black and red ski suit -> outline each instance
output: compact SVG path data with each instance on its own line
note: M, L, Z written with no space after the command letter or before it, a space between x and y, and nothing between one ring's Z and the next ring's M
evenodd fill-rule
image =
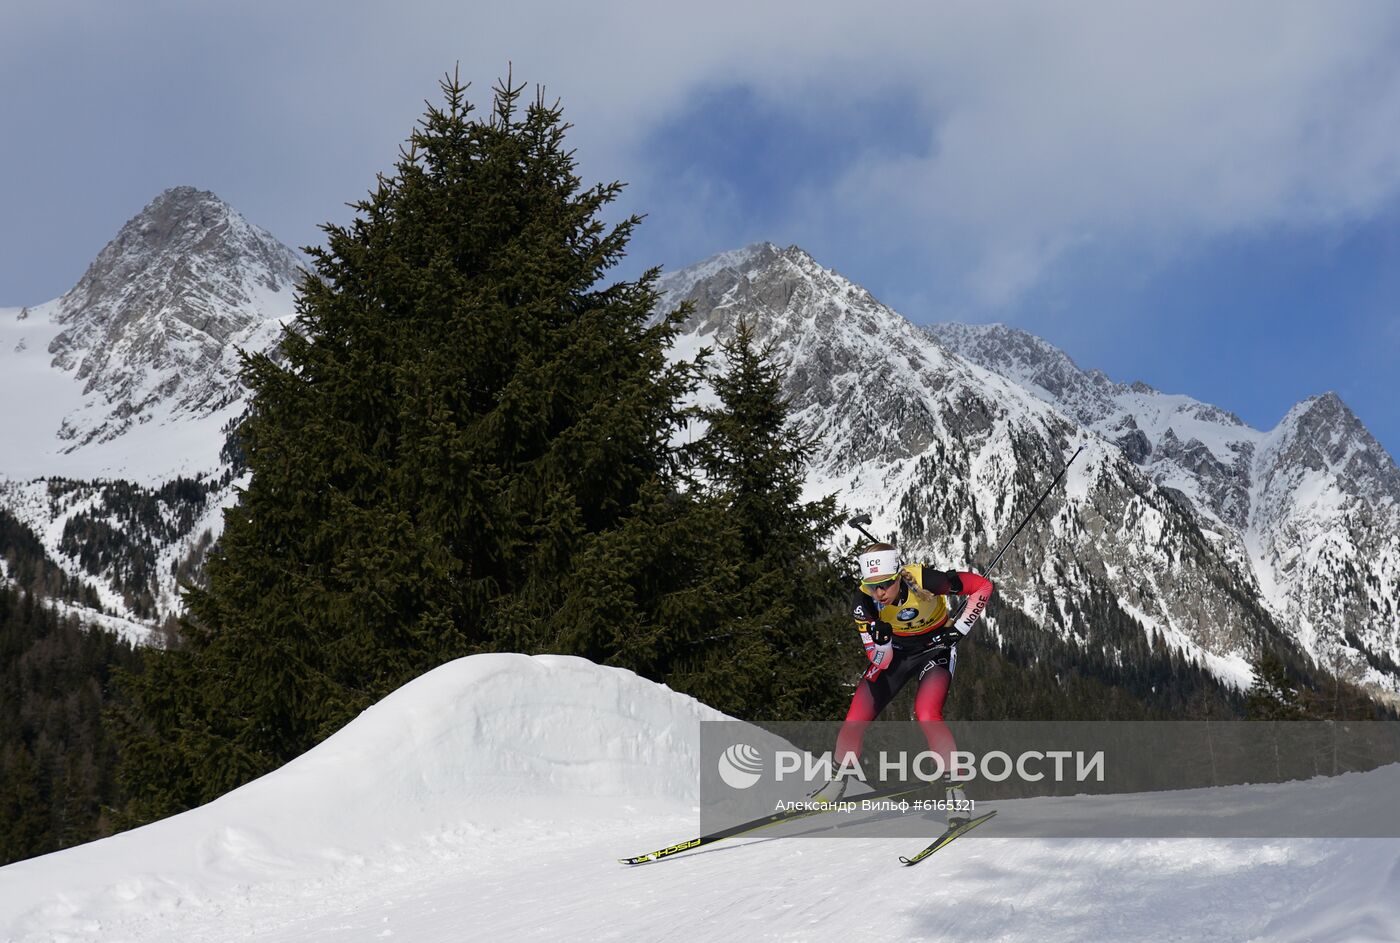
M858 685L837 740L836 763L846 765L850 753L858 760L867 724L875 719L909 681L917 678L914 712L931 750L950 762L955 743L943 719L943 706L956 666L956 642L969 632L983 612L994 588L990 579L972 572L940 571L916 564L904 566L901 592L892 603L883 606L861 587L854 596L853 615L868 654L875 647L890 643L893 651L879 666L872 664ZM964 609L954 620L950 597L968 597ZM925 591L921 595L910 588L911 581Z

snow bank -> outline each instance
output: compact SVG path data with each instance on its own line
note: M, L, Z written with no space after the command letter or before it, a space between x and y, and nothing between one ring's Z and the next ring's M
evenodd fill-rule
M409 807L422 809L490 798L641 797L695 802L698 781L699 721L725 717L695 700L621 669L607 668L576 657L500 654L469 657L444 665L391 694L330 739L277 772L222 799L283 806L326 800L332 793L362 813Z
M626 671L571 657L493 654L469 657L441 666L383 699L325 742L282 768L197 809L121 835L0 869L0 940L20 938L19 928L119 909L159 909L281 876L309 876L432 836L494 828L504 823L638 800L671 809L687 809L696 802L700 721L726 718L696 700Z

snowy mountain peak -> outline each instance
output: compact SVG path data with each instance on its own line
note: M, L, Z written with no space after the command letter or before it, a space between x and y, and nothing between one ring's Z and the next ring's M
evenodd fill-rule
M180 310L173 302L190 299L197 291L213 288L226 300L246 303L255 292L279 293L298 282L302 262L297 254L251 223L212 193L184 185L164 191L125 224L90 265L76 286L63 296L57 321L67 324L140 320L160 316L193 322L199 319ZM132 302L159 302L151 307L133 308Z
M954 351L1027 386L1041 388L1053 401L1078 407L1075 412L1100 413L1117 386L1100 371L1085 372L1065 352L1033 334L998 323L983 325L941 323L925 328L935 340ZM1149 387L1143 392L1156 392Z
M1300 402L1286 415L1274 432L1278 453L1286 454L1290 463L1315 471L1325 471L1338 475L1352 484L1362 496L1370 500L1392 500L1400 502L1400 471L1395 462L1336 393L1328 392Z
M1295 481L1303 475L1331 477L1348 494L1377 506L1400 506L1400 468L1340 397L1330 392L1297 403L1275 428L1260 456L1259 475L1264 484L1270 485L1285 477Z
M773 243L764 242L752 244L740 249L723 252L702 261L664 275L659 279L658 290L667 299L675 299L675 303L685 299L699 283L719 281L733 283L749 272L776 258L780 250ZM671 310L675 304L663 304L660 310Z
M816 324L827 330L836 322L853 319L866 334L893 327L907 334L912 325L877 301L865 289L817 262L809 253L796 245L780 248L771 243L759 243L719 255L662 277L657 284L662 298L657 310L670 311L686 300L695 308L690 327L703 335L716 331L727 334L740 313L751 315L764 338L807 331Z
M1082 372L1063 352L1035 336L999 325L980 326L941 324L928 329L942 344L1027 388L1115 445L1157 484L1181 496L1213 533L1219 534L1237 557L1247 556L1265 606L1313 653L1330 664L1340 660L1354 676L1382 681L1376 667L1400 654L1400 638L1392 624L1400 594L1400 468L1335 392L1302 400L1269 433L1252 429L1231 412L1183 395L1162 393L1144 384L1121 385L1097 371ZM1384 678L1383 685L1395 687L1396 677Z
M58 300L51 322L63 328L47 345L55 366L82 381L86 401L80 415L66 417L57 435L77 446L118 436L135 422L148 421L153 410L165 403L182 412L205 413L221 408L237 396L235 346L246 346L266 323L291 314L293 290L302 273L300 256L251 223L213 194L190 187L177 187L163 192L125 225L92 263L76 286Z

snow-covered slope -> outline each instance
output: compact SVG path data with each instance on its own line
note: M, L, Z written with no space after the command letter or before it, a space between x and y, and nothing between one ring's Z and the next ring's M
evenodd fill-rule
M539 839L533 823L565 817L561 813L636 807L672 815L697 801L698 721L725 719L695 700L627 673L566 656L482 655L447 664L389 696L313 750L282 768L201 808L110 839L0 869L0 939L28 939L92 928L91 939L114 939L98 925L123 916L135 918L126 934L157 934L163 913L183 909L183 916L215 916L246 894L248 884L297 879L332 881L431 869L434 859L464 859L512 834L523 838L512 854L528 857L524 835Z
M46 475L85 479L111 476L150 484L217 468L225 423L241 410L243 393L238 377L238 349L265 350L275 342L282 323L293 314L293 290L301 276L300 257L210 193L181 186L164 192L121 228L72 289L52 302L26 309L0 309L0 398L29 407L0 412L0 476L17 481Z
M847 941L860 938L1031 941L1382 940L1400 936L1400 840L967 839L912 870L897 865L911 838L747 838L630 870L614 860L694 833L700 722L721 717L694 700L622 671L571 658L482 655L448 664L399 690L301 759L202 808L113 838L0 869L0 939L22 943L42 941L412 941L642 939ZM1380 769L1375 788L1394 790L1394 775Z
M303 273L299 256L208 192L180 186L163 193L123 226L70 291L50 302L29 308L0 310L0 490L0 504L40 536L49 555L73 575L84 574L103 597L103 606L137 637L179 608L175 575L219 534L222 507L232 502L229 458L224 452L230 428L247 407L239 376L239 350L271 350L294 309L294 290Z
M64 325L56 320L58 301L26 309L0 309L0 395L7 404L24 404L24 408L8 408L0 412L0 476L15 482L51 476L78 479L120 478L154 484L181 475L204 474L218 468L219 451L225 440L224 426L241 412L242 403L213 404L194 414L174 403L157 404L147 394L140 418L124 409L121 397L109 403L103 390L89 390L75 371L60 368L49 348L64 332ZM231 347L220 363L221 383L232 376ZM255 346L271 339L251 336L243 340ZM98 430L103 430L111 437L98 441ZM140 368L132 365L128 371L135 374ZM78 437L80 428L91 434ZM120 424L112 417L121 414Z

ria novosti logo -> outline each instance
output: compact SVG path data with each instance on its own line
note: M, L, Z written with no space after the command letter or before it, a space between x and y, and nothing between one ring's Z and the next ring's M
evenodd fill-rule
M720 756L718 762L718 771L725 784L736 789L748 789L760 780L763 769L762 755L758 749L748 744L739 743L729 746Z
M980 754L953 749L947 758L936 752L881 751L869 760L879 771L880 782L910 782L941 783L946 778L958 782L981 779L997 783L1013 778L1029 784L1050 778L1054 782L1103 782L1105 778L1105 751L1027 750L1015 756L999 749ZM862 764L851 754L838 767L830 752L816 755L797 750L779 750L774 753L773 776L775 782L781 783L794 773L807 783L824 783L837 776L853 778L869 785ZM725 748L718 758L717 767L722 781L731 788L739 790L749 789L758 783L765 771L764 755L758 748L746 743L736 743Z

